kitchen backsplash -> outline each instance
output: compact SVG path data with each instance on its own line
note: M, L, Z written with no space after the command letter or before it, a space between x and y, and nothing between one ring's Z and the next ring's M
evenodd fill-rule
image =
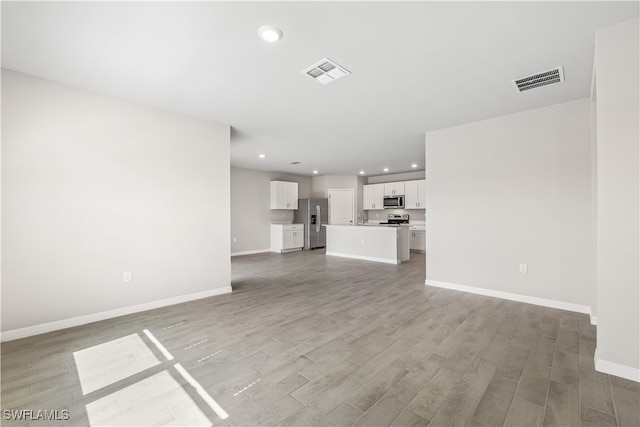
M295 211L291 210L270 210L270 223L292 223L294 216Z
M383 210L370 210L364 211L364 217L358 217L357 220L385 221L389 214L408 214L411 222L418 221L425 221L426 217L425 215L426 209L385 209ZM269 223L292 223L294 216L294 211L290 210L270 210L270 214Z
M381 221L386 220L389 214L408 214L411 222L416 221L425 221L426 217L426 209L385 209L383 210L368 210L364 212L366 216L365 220L377 221Z

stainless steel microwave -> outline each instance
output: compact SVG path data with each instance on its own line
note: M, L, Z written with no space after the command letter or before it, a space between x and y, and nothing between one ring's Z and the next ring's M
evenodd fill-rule
M402 209L405 207L404 202L404 196L385 196L383 200L383 207L386 209Z

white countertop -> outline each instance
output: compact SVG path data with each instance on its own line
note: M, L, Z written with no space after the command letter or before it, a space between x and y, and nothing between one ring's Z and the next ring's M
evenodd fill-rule
M327 227L336 228L354 229L371 230L390 230L399 229L399 226L391 226L384 224L365 224L364 226L360 225L334 225L324 224L323 226ZM408 226L403 226L406 227Z
M369 227L382 228L386 227L388 228L409 227L410 230L421 231L425 231L426 227L424 223L412 224L413 223L408 224L394 225L385 224L381 224L377 222L369 222L364 224L365 227Z

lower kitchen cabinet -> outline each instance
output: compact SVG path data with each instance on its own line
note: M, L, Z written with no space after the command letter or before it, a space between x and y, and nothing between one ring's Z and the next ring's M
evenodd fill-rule
M410 230L409 234L410 240L410 250L417 252L426 252L426 231L422 230Z
M302 249L304 245L304 224L271 224L270 235L270 250L273 252L285 252Z

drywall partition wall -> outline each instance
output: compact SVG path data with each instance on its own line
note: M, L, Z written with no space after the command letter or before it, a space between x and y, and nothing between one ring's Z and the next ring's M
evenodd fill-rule
M364 212L362 209L362 180L356 175L326 175L322 176L314 176L312 179L312 197L327 198L329 189L353 189L354 191L355 204L354 208L356 213L356 220L361 220L364 216Z
M316 176L312 178L312 197L317 197L324 198L328 197L328 189L354 189L354 193L357 189L358 177L355 175L326 175L324 176Z
M19 73L3 70L2 75L2 339L7 340L163 305L230 291L229 210L229 126L147 107L57 84ZM131 282L122 282L125 270L133 273Z
M579 100L432 132L426 134L426 168L427 284L449 287L516 299L588 313L592 298L591 229L590 149L589 98ZM527 264L528 273L519 273L520 264Z
M233 167L231 171L231 255L241 255L262 252L268 252L270 247L270 222L292 222L294 215L294 210L270 210L270 181L279 180L298 183L298 198L310 198L311 190L311 178L304 176L252 170Z
M410 172L394 174L388 174L368 177L367 184L373 184L391 182L407 181L425 179L425 171L416 171L414 172Z
M367 219L366 213L363 208L363 187L366 183L366 177L361 176L357 176L356 199L356 216L358 220L366 221Z
M639 195L640 187L639 114L639 23L637 19L599 31L596 36L595 66L596 70L597 186L597 288L598 326L596 358L596 369L640 382L640 304Z
M594 63L591 89L590 118L591 127L590 131L591 151L591 188L592 198L591 202L592 222L592 243L591 247L592 253L592 261L594 278L591 291L592 295L591 314L591 324L597 325L597 110L596 106L597 90L595 83L595 60Z

